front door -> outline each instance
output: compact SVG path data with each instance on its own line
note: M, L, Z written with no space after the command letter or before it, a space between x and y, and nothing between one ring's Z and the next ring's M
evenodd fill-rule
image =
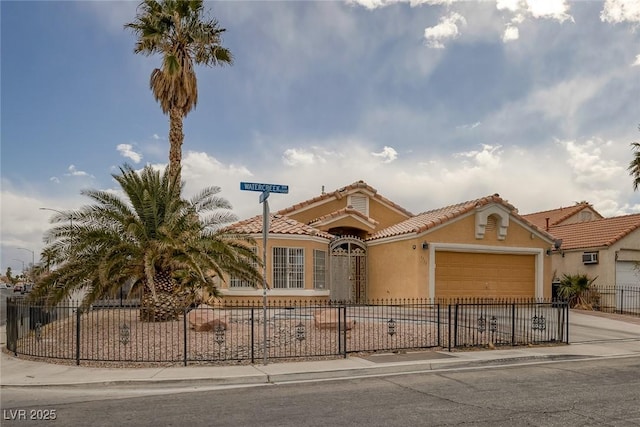
M330 247L331 257L330 264L331 268L330 287L331 294L330 298L334 301L348 301L358 303L366 302L367 278L367 262L366 245L364 241L356 237L339 237L331 243Z

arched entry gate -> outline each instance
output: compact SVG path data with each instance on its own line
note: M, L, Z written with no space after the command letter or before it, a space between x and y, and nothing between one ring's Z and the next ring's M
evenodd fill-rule
M353 236L343 236L337 238L331 242L330 247L331 261L330 259L331 272L330 281L331 299L335 301L349 301L357 303L361 303L366 301L367 282L367 255L365 242L360 238Z

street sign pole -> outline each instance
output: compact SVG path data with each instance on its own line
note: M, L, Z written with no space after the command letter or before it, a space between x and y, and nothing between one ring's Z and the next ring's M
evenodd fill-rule
M270 218L269 205L268 203L269 191L264 191L260 197L260 201L263 205L263 320L264 318L263 327L263 364L267 365L268 361L267 354L268 349L267 346L267 271L267 247Z
M270 193L288 194L288 185L240 182L240 189L244 191L260 191L259 203L263 203L263 292L263 362L266 366L268 362L267 329L267 248L270 220L270 216L268 200Z

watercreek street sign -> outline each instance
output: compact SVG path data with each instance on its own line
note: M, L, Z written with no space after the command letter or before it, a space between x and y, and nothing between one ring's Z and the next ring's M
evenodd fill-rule
M262 244L263 254L263 315L266 320L267 317L267 290L268 286L267 281L267 246L269 230L270 217L268 199L270 193L288 194L289 187L286 185L259 183L240 182L240 189L244 191L255 191L262 192L258 200L263 206L263 246ZM268 360L268 356L267 340L263 340L263 362L266 366ZM267 322L263 322L263 336L267 337Z
M260 183L240 182L240 189L246 191L254 191L274 193L288 194L289 186L285 185Z

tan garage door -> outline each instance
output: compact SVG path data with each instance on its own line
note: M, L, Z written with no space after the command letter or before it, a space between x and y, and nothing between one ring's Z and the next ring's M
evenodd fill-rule
M436 251L435 298L463 298L472 297L495 298L512 298L535 297L535 255L491 254Z

